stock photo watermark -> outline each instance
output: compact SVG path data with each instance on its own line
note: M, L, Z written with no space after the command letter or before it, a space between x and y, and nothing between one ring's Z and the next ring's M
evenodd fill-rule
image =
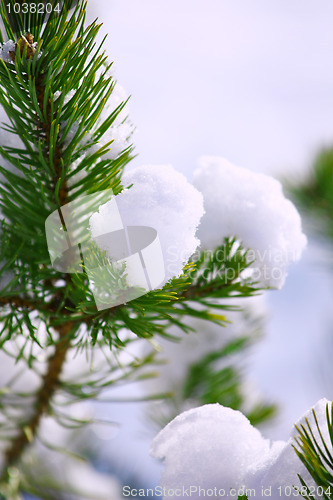
M125 485L122 489L123 497L128 497L132 498L139 497L143 498L145 497L150 498L154 497L173 498L199 497L204 498L232 498L236 499L241 498L259 498L271 498L274 500L278 498L295 497L310 495L311 497L315 494L321 497L325 494L330 496L333 491L331 487L325 488L321 486L303 486L299 487L286 485L282 486L261 486L258 488L233 488L227 489L215 487L210 488L206 488L195 485L186 486L175 488L170 488L159 486L152 488L135 488Z
M87 273L98 311L116 306L142 296L161 285L165 277L165 272L163 255L159 237L155 229L147 226L124 226L112 189L80 197L50 214L45 223L46 236L52 267L57 270L64 273ZM107 223L100 224L92 239L90 227L90 219L106 202L111 210L112 216L108 218ZM107 254L100 249L106 246L108 249Z

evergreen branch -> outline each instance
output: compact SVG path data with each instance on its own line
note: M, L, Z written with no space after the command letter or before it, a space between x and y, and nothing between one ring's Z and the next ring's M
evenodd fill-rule
M43 163L50 167L55 172L51 189L55 192L57 206L61 206L67 202L68 191L64 176L62 149L59 144L58 127L54 127L57 120L52 100L49 96L49 90L45 82L45 75L41 71L32 77L31 70L33 66L32 59L36 62L37 58L34 50L28 51L32 35L28 34L31 38L27 42L27 35L22 35L16 45L16 53L13 57L18 79L22 85L18 85L12 77L11 72L8 68L4 68L12 87L17 88L17 96L25 103L24 87L27 82L29 92L37 119L37 131L43 142L44 146L42 153L44 159ZM19 431L6 450L4 456L5 463L1 481L6 482L9 478L8 471L11 466L19 461L28 445L33 441L38 430L41 419L49 411L51 401L60 383L60 378L67 353L71 346L71 335L76 329L71 322L64 322L56 328L60 337L55 346L55 351L48 361L46 374L42 377L42 384L36 395L33 412L28 421L20 425ZM8 296L0 298L0 303L32 310L45 309L45 304L37 304L24 298ZM19 67L23 65L23 60L27 60L28 72L21 72ZM33 328L26 314L27 325L33 336ZM3 103L7 105L7 110L11 109L8 101L4 98ZM66 282L68 282L68 276L64 276ZM53 311L49 303L48 310ZM18 115L16 114L16 123L18 123ZM27 112L31 112L27 105ZM6 178L11 178L9 173Z
M332 222L333 204L333 148L329 147L321 150L315 159L307 176L297 183L291 179L285 179L285 184L287 189L307 218L307 222L312 232L316 235L325 236L332 240L333 238L333 226Z
M34 439L38 429L41 419L49 410L51 401L60 383L60 377L66 358L66 354L71 346L70 337L71 339L72 324L65 324L58 328L59 338L54 353L49 359L46 373L43 377L41 386L35 397L34 411L29 421L25 423L17 436L15 437L5 453L5 464L3 473L0 481L6 481L8 474L8 468L19 461L23 453L27 447Z
M317 486L316 490L308 485L301 476L298 474L302 487L301 493L304 498L311 500L317 497L312 494L318 491L325 500L333 500L333 458L332 454L333 438L333 403L327 403L326 408L326 424L330 443L325 442L323 434L324 429L321 428L314 410L312 410L315 425L313 429L306 418L306 425L295 426L298 434L294 439L296 444L293 447L297 455L310 474Z
M184 365L186 370L183 376L172 387L172 393L167 401L163 402L158 408L154 407L149 414L153 422L157 424L159 429L166 425L186 408L191 407L217 403L233 409L242 411L250 421L252 425L257 425L276 414L276 406L259 401L249 406L243 384L243 368L241 361L247 351L260 336L262 325L261 316L245 314L242 320L246 318L245 324L240 323L242 330L237 330L242 336L227 342L221 337L221 348L216 344L212 346L211 350L199 357L199 348L202 341L202 348L207 349L204 340L206 332L208 338L212 341L212 333L207 326L198 324L195 330L197 337L196 343L197 359L189 364L186 362L186 338L175 337L175 341L185 342L185 346L178 347L185 355ZM167 358L172 359L172 354L166 345L166 350L165 354ZM238 311L236 315L241 315L242 311Z

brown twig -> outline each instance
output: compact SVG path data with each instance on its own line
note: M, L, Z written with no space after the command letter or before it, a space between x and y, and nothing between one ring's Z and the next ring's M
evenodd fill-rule
M9 305L14 306L20 308L24 308L32 310L36 310L37 309L37 305L35 302L27 300L27 299L16 296L10 296L8 297L0 297L0 305Z
M5 458L3 474L0 480L5 481L8 477L8 468L19 461L30 442L33 441L37 433L42 417L49 412L51 401L60 383L60 377L66 358L66 354L71 347L70 334L73 328L73 323L70 319L57 326L52 326L58 331L59 339L55 346L55 350L52 356L48 359L46 372L42 379L41 388L37 391L32 415L29 420L22 425L17 435L12 441L5 452ZM0 298L0 304L8 304L13 306L27 308L33 310L48 310L51 314L57 311L59 299L55 293L54 300L47 304L37 304L27 299L19 297L4 297ZM49 156L49 146L51 130L51 124L54 118L51 112L51 103L49 98L46 104L46 115L44 121L38 120L38 127L41 131L44 139L45 150L43 151L47 160ZM53 163L55 174L52 182L54 188L61 175L61 158L62 152L57 140L54 154ZM36 77L36 88L38 103L43 114L44 108L45 86L42 74ZM65 204L68 194L68 189L64 181L59 191L57 203L61 205ZM30 40L26 40L27 34L18 41L23 47L26 42L30 45ZM33 52L27 51L27 57L33 57ZM52 317L50 317L50 325L52 322ZM63 276L67 280L68 276Z
M65 323L58 328L59 339L56 345L54 354L49 358L48 363L47 371L43 377L41 386L36 395L34 407L34 411L30 419L23 425L18 434L11 443L5 453L5 466L2 477L2 481L6 479L9 467L18 462L27 447L35 436L42 418L49 410L51 401L59 385L60 376L66 359L66 355L71 346L70 339L70 334L72 327L72 323Z

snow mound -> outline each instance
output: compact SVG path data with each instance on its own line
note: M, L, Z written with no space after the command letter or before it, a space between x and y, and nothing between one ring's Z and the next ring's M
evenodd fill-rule
M202 157L199 161L199 168L195 171L193 184L203 194L204 200L205 215L199 228L198 235L203 248L214 248L222 244L225 237L235 236L245 247L250 249L248 256L249 260L256 260L252 265L251 277L262 285L280 289L286 279L288 264L299 260L307 241L305 236L302 232L300 216L292 202L285 198L282 189L281 183L272 177L259 173L255 173L241 167L236 166L221 157Z

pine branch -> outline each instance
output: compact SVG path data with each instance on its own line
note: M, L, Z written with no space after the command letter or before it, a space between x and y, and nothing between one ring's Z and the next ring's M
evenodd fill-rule
M67 352L71 347L71 334L74 325L69 320L56 327L59 337L53 354L48 360L46 373L42 378L42 384L36 395L33 413L28 422L24 423L16 436L7 449L4 456L5 462L3 473L1 480L4 481L8 479L8 468L19 461L26 448L34 439L39 427L42 417L48 412L51 401L58 387ZM29 72L25 75L26 85L30 86L30 93L35 94L40 112L35 114L41 116L37 121L37 133L41 138L44 144L43 153L46 162L50 161L54 170L54 176L50 188L56 195L56 202L59 207L67 202L68 194L68 189L65 179L59 184L59 180L62 179L63 152L59 142L59 135L56 136L55 147L51 147L54 141L52 134L52 129L57 118L56 113L52 108L51 98L47 96L45 81L47 75L40 72L35 79L35 84L32 88ZM31 34L24 34L18 41L16 45L16 54L11 55L17 69L23 58L29 63L29 59L33 59L35 55L35 50L32 45L33 38ZM39 311L46 309L45 305L19 297L0 297L0 303ZM48 312L55 308L48 304ZM68 283L68 274L62 277ZM54 295L53 302L58 298ZM53 284L51 279L48 284Z
M73 328L72 322L67 322L57 327L59 338L56 344L54 354L49 358L46 373L42 379L42 384L36 396L34 407L34 411L29 421L25 423L4 454L4 471L0 482L8 479L8 469L19 461L29 443L33 441L38 430L41 419L48 411L51 400L59 384L61 374L66 359L66 355L71 346L71 340L70 333ZM46 90L44 82L45 75L39 74L35 81L35 86L38 104L42 117L45 110L45 120L39 120L37 128L40 131L46 145L44 151L45 161L50 157L51 130L55 115L51 108L51 102L50 98L46 98ZM59 135L56 139L56 145L53 152L53 161L55 173L52 183L51 189L55 190L57 184L62 176L62 149L59 145ZM16 45L17 52L13 57L14 63L17 56L22 57L31 58L35 55L35 51L29 42L33 42L33 37L29 38L23 35L18 41ZM33 304L27 300L10 297L10 304L20 307L28 307L33 310L39 310L40 304ZM68 191L65 179L58 190L58 199L59 207L67 203ZM68 280L68 276L66 274L63 279Z
M34 407L34 411L28 422L26 422L18 434L5 452L5 464L3 474L0 482L5 481L8 477L8 468L19 461L26 448L34 439L37 432L41 420L44 415L48 413L50 403L58 387L63 367L66 359L66 355L71 346L71 336L72 324L64 324L58 329L59 337L56 345L54 354L49 358L46 373L42 379L42 384L36 395Z
M162 383L166 383L171 393L167 400L156 406L152 407L149 416L152 422L157 425L158 430L165 426L186 408L217 403L233 409L242 411L250 421L255 426L274 416L276 412L276 407L259 400L249 404L243 383L244 377L242 362L247 350L260 338L262 331L262 317L250 309L234 311L233 317L228 319L236 325L229 324L230 330L223 336L223 330L201 322L189 322L195 332L189 334L196 337L195 343L191 345L191 338L175 337L177 344L173 347L170 341L161 344L163 354L160 361L163 365L167 361L171 362L171 366L162 370ZM177 359L183 358L183 375L174 380L172 375L173 369L173 354L177 355ZM191 347L191 363L187 358L188 347ZM226 338L233 337L236 333L237 339L227 341ZM207 338L211 344L210 350L207 345Z
M317 495L326 500L333 500L333 454L332 450L333 442L333 403L327 403L326 408L326 421L327 429L323 429L319 424L315 411L311 410L314 421L314 426L312 427L306 418L305 425L295 426L298 434L295 438L295 445L293 447L297 455L313 479L317 487L309 486L302 477L298 474L302 486L301 491L302 496L308 500L312 500L313 498L317 498ZM325 433L329 438L329 442L325 441L324 437Z
M332 222L333 204L333 147L323 149L319 152L314 161L309 172L305 178L296 182L288 177L285 181L286 187L307 218L307 221L313 234L321 236L323 235L327 237L331 240L333 239L333 226Z

